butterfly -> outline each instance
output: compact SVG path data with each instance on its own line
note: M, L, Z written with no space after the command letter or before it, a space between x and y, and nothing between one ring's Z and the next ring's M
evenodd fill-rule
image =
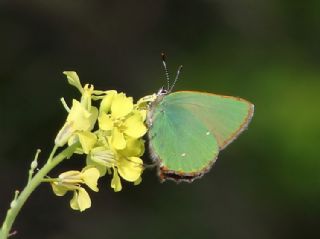
M248 126L254 114L254 105L248 101L241 98L235 97L195 91L183 91L171 92L175 83L170 87L159 91L155 100L150 103L147 118L149 145L151 156L158 166L158 174L161 181L170 180L191 182L195 179L199 178L208 172L217 159L218 153L227 146L241 134ZM168 82L169 78L163 54L163 60ZM177 81L182 65L178 71L175 81Z

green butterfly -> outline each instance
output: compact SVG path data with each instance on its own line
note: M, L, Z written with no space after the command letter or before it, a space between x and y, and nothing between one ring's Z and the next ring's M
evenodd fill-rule
M156 100L150 103L147 118L149 145L150 150L153 160L157 162L158 168L158 173L161 181L169 180L190 182L208 172L217 159L218 153L238 137L241 132L246 129L254 113L254 105L248 101L241 98L194 91L180 91L171 93L172 87L165 90L162 89L158 92ZM163 61L168 79L168 75L164 59ZM180 70L179 68L176 79L177 81Z

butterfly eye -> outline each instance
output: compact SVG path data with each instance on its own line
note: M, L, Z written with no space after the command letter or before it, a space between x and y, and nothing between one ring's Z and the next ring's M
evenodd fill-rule
M166 95L169 93L168 90L163 87L161 88L160 89L157 93L157 96L161 96Z

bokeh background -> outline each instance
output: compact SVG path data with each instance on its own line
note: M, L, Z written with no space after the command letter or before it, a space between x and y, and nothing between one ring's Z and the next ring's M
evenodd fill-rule
M143 175L143 182L138 187L125 183L122 192L114 193L110 187L110 179L100 180L100 193L91 193L93 203L92 208L82 213L70 209L69 204L70 195L60 198L54 196L49 185L42 185L32 196L23 209L14 226L18 233L14 238L46 238L50 239L79 238L109 238L113 239L132 238L218 238L274 239L295 238L320 238L320 232L320 67L320 2L316 0L305 1L279 0L211 0L185 1L181 0L135 1L0 1L0 85L1 89L0 112L0 215L2 220L12 198L14 190L23 188L27 177L27 170L37 148L42 148L41 158L43 163L53 144L54 137L64 121L66 114L59 100L63 95L69 103L72 98L79 96L76 90L68 85L61 71L68 70L77 71L83 83L92 83L97 88L122 90L136 99L156 91L166 83L159 55L163 51L167 53L169 70L172 76L180 64L185 65L179 81L174 90L197 90L244 97L256 105L255 115L248 131L221 153L215 167L207 175L191 184L159 183L155 170L146 170ZM82 168L83 158L76 158L65 163L50 175L54 176L67 169ZM151 162L146 154L145 161Z

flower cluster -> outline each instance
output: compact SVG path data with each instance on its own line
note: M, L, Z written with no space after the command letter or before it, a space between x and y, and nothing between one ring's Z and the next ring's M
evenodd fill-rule
M155 99L155 95L147 96L141 99L135 104L132 97L128 97L123 93L119 93L115 90L105 91L101 91L95 90L93 86L88 84L82 87L78 75L74 72L63 72L67 77L69 83L77 88L80 92L82 96L80 101L73 99L72 106L70 109L63 100L64 106L68 112L68 116L65 123L57 135L55 141L55 145L60 147L77 143L79 146L75 153L86 155L86 166L81 172L73 170L60 174L58 178L50 180L54 193L59 196L63 195L68 191L73 191L74 195L70 202L71 208L82 211L91 206L91 201L89 196L85 189L80 186L84 184L94 191L98 191L97 182L99 178L107 174L114 174L111 182L111 186L116 193L122 189L121 178L136 185L141 182L141 176L143 169L143 162L140 157L143 155L145 149L142 137L146 134L147 130L145 123L147 111L147 103ZM98 107L93 105L94 101L97 102Z

